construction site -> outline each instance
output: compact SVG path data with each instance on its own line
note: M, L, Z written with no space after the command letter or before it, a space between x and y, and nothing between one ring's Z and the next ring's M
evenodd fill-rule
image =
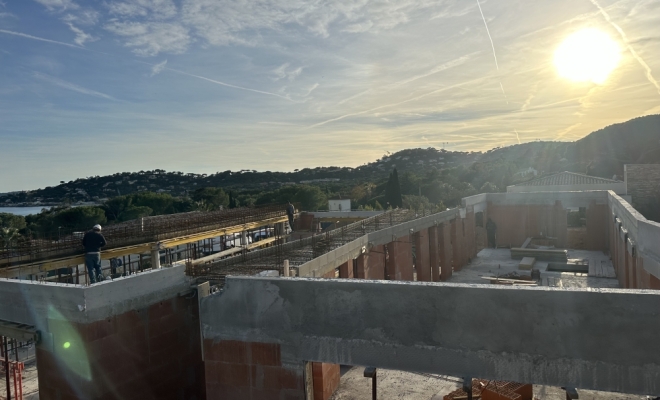
M0 327L3 381L0 396L10 399L280 399L333 400L398 398L418 400L507 399L639 399L660 396L660 345L657 336L660 324L660 224L646 219L632 205L644 195L629 183L567 173L532 181L503 193L487 193L465 198L459 207L436 213L419 210L297 212L291 234L284 205L148 217L103 229L109 245L101 251L104 281L90 285L77 232L58 232L58 238L36 238L0 252ZM656 176L659 166L629 170ZM649 179L629 180L646 184Z

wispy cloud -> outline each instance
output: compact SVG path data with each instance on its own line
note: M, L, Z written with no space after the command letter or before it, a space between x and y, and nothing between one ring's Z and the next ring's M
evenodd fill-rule
M329 123L338 121L349 117L361 115L373 112L381 109L398 106L407 103L419 100L428 96L453 89L468 84L477 82L483 80L483 78L478 78L472 80L434 90L430 92L392 104L388 104L365 110L357 112L345 114L338 117L333 118L325 120L307 127L307 129L315 128Z
M77 9L80 7L71 0L34 0L43 5L50 10L54 10L61 11L69 9Z
M180 54L186 51L191 40L188 29L177 23L161 22L123 22L114 20L105 25L105 29L125 39L124 46L132 48L135 55L144 56L155 56L161 53Z
M290 64L289 63L285 63L272 71L274 76L274 80L277 81L282 79L286 79L292 81L296 79L302 72L303 68L299 67L294 69L293 68L289 68Z
M152 67L150 77L152 77L160 73L164 70L167 63L167 60L164 60L163 62L156 64Z
M72 32L73 31L76 35L74 42L80 46L83 46L85 42L98 40L97 39L91 35L86 33L82 30L78 28L71 23L67 23Z
M0 28L0 33L4 33L7 34L21 37L34 40L60 45L79 49L83 49L85 48L78 45L74 45L69 43L57 41L40 37L35 36L17 32L1 29Z
M651 84L655 87L660 95L660 86L653 76L651 68L648 65L642 58L634 49L630 43L625 33L618 24L617 24L611 19L609 15L600 5L596 0L591 0L592 4L593 4L598 8L600 12L608 23L615 28L620 35L626 45L627 48L632 55L644 69L646 77Z
M65 89L83 94L105 99L110 100L116 101L117 99L111 96L104 93L89 89L67 81L48 75L34 71L33 76L36 78L54 85Z

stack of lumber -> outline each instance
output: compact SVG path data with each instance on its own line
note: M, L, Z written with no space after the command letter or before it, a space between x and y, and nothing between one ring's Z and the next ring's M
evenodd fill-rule
M566 262L568 261L568 252L565 250L547 250L539 249L517 248L511 248L510 251L512 259L522 259L526 257L534 258L536 260L543 261Z
M524 280L512 279L496 277L481 277L481 279L489 280L491 284L509 285L518 286L537 286L536 282L528 280Z

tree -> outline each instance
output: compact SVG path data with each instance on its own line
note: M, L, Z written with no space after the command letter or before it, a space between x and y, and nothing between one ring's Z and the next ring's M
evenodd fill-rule
M388 183L386 187L385 194L385 198L386 200L392 208L403 207L403 202L397 169L395 167L389 177Z
M20 236L18 229L11 227L0 227L0 246L8 252L11 245L11 243L18 239Z
M223 189L216 187L204 187L194 191L191 197L197 204L198 208L208 211L217 210L229 206L229 196L225 193Z
M495 193L499 192L499 191L496 185L491 183L492 182L485 182L481 187L479 191L481 193Z
M233 192L230 191L229 194L229 201L228 205L230 209L237 208L238 206L238 202L236 198L234 197Z
M0 228L13 228L18 230L26 228L26 222L24 217L18 215L7 213L0 213Z

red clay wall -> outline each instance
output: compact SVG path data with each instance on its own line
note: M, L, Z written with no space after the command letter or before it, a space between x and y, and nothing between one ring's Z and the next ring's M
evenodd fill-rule
M413 234L413 239L415 247L415 268L417 275L417 281L424 281L428 282L431 281L431 270L429 248L429 240L428 229L423 229Z
M314 218L314 215L310 213L300 213L294 221L294 230L299 231L305 231L312 230L312 226Z
M321 363L313 362L312 365L314 396L314 400L327 400L332 396L339 385L340 379L340 366L336 364Z
M429 238L429 259L431 270L431 280L435 282L440 282L440 256L438 238L438 233L439 227L435 226L428 228Z
M351 260L344 263L339 266L339 277L344 279L353 278L353 267L352 260Z
M40 396L42 400L59 399L134 399L138 400L157 399L205 399L204 365L201 356L197 298L189 299L177 297L140 310L129 312L89 324L79 324L53 319L48 320L49 333L53 335L53 350L46 349L44 344L37 346L37 362Z
M600 205L592 202L586 210L586 248L587 250L608 252L608 222L611 214L608 205Z
M387 244L388 256L386 269L389 280L394 280L413 281L412 249L411 238L410 236L405 236Z
M528 237L544 236L557 238L557 247L565 247L567 243L567 218L566 211L558 200L553 206L535 205L494 205L488 202L488 209L487 218L491 218L497 226L497 246L503 246L520 247Z
M385 245L379 245L372 248L369 253L369 270L367 274L367 279L384 280L385 276L386 262Z
M450 279L452 275L452 256L451 233L451 225L448 221L438 226L438 239L439 245L438 249L440 261L440 278L442 281L446 281Z
M305 400L304 370L303 366L286 366L282 364L279 344L267 343L232 341L220 341L216 342L205 338L204 345L204 359L206 374L206 391L208 400L261 400L278 399Z

